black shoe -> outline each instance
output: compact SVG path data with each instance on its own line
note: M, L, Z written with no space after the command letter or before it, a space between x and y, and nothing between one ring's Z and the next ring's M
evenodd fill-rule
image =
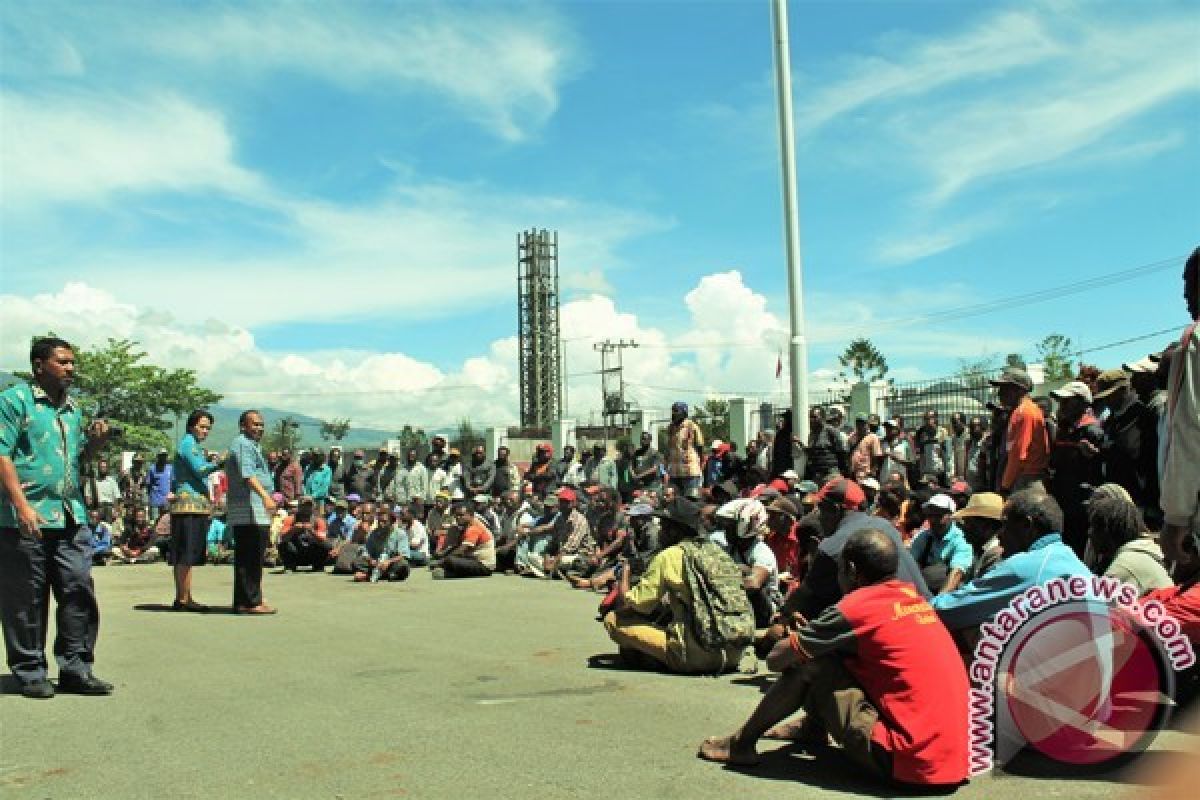
M65 674L59 676L58 690L61 692L84 695L98 696L111 694L113 690L112 684L99 679L90 674L83 676L72 674Z
M28 698L41 699L46 699L54 697L55 693L54 686L47 680L44 679L39 681L33 681L22 685L21 690L21 694Z

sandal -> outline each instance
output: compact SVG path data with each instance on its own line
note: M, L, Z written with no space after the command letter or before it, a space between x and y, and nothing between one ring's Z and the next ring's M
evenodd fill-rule
M198 613L204 613L209 610L208 606L197 603L194 601L182 602L176 599L172 605L172 611L182 611Z

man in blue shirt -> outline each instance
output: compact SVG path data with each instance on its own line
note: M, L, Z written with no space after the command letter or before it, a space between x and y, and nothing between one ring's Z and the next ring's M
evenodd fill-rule
M953 631L975 628L991 619L1015 597L1028 589L1055 579L1075 576L1088 577L1091 573L1070 547L1062 542L1063 513L1054 498L1037 489L1015 492L1005 503L999 539L1006 557L984 575L954 590L934 597L932 603L946 627Z
M234 611L243 614L275 614L275 609L264 603L261 592L261 581L264 555L268 540L271 518L275 510L275 503L272 497L273 481L259 444L265 430L263 416L256 410L249 410L242 413L239 419L240 432L230 447L225 469L229 484L227 496L227 524L234 529Z
M963 532L953 522L953 514L958 510L953 500L948 494L936 494L921 507L928 525L918 533L909 546L910 553L921 569L931 592L938 594L956 589L973 564L974 553Z
M110 695L113 686L92 675L99 616L91 573L92 537L82 496L79 465L104 446L110 432L104 420L93 421L84 435L81 412L68 393L75 376L75 355L72 346L59 338L47 337L34 340L30 353L32 382L15 385L0 394L0 611L9 668L21 685L21 694L31 698L53 698L56 688L48 681L45 648L49 595L57 600L55 653L59 671L58 691L90 695Z
M168 461L169 453L166 449L158 451L155 462L146 473L146 482L151 510L151 520L154 521L167 510L174 480L174 468Z

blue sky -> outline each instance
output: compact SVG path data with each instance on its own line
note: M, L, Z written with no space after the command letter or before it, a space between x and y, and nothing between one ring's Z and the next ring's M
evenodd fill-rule
M50 327L90 344L111 336L137 337L158 361L192 368L234 402L259 402L384 424L411 421L435 425L463 415L497 425L515 419L515 235L533 225L559 230L569 372L595 370L594 339L634 337L646 345L626 360L637 401L660 407L688 388L692 400L717 389L768 395L787 320L769 4L742 2L397 3L11 3L0 6L0 315L4 329L0 366L18 366L29 334ZM962 358L1024 351L1048 333L1061 331L1085 349L1183 324L1181 259L1199 243L1200 11L1187 2L1038 3L850 2L790 4L801 216L812 370L824 377L849 339L868 335L889 358L896 379L948 375ZM1173 259L1162 268L1129 281L994 313L951 320L950 310ZM1089 360L1116 364L1162 346L1165 336L1091 354ZM592 376L571 383L572 412L585 416L598 397Z

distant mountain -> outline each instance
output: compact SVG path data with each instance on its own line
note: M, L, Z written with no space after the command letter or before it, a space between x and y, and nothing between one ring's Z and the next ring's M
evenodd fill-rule
M300 424L299 433L301 446L327 448L333 443L320 437L321 420L311 416L285 410L261 408L268 430L278 426L283 418L290 416ZM209 437L213 447L222 448L238 433L237 419L245 408L234 406L218 405L211 408L216 421ZM348 435L338 444L344 449L367 449L378 448L385 440L396 437L399 429L393 430L355 426L352 421ZM17 382L18 378L10 373L0 371L0 391ZM171 431L173 439L176 431Z
M301 447L321 447L325 450L334 443L320 437L321 419L291 411L260 407L268 431L276 429L284 418L289 416L299 423L299 439ZM209 437L213 447L220 447L234 438L238 431L237 421L244 408L224 405L216 405L210 409L216 419ZM344 449L364 449L377 448L387 439L396 437L398 429L392 430L355 426L352 421L348 435L338 444Z

